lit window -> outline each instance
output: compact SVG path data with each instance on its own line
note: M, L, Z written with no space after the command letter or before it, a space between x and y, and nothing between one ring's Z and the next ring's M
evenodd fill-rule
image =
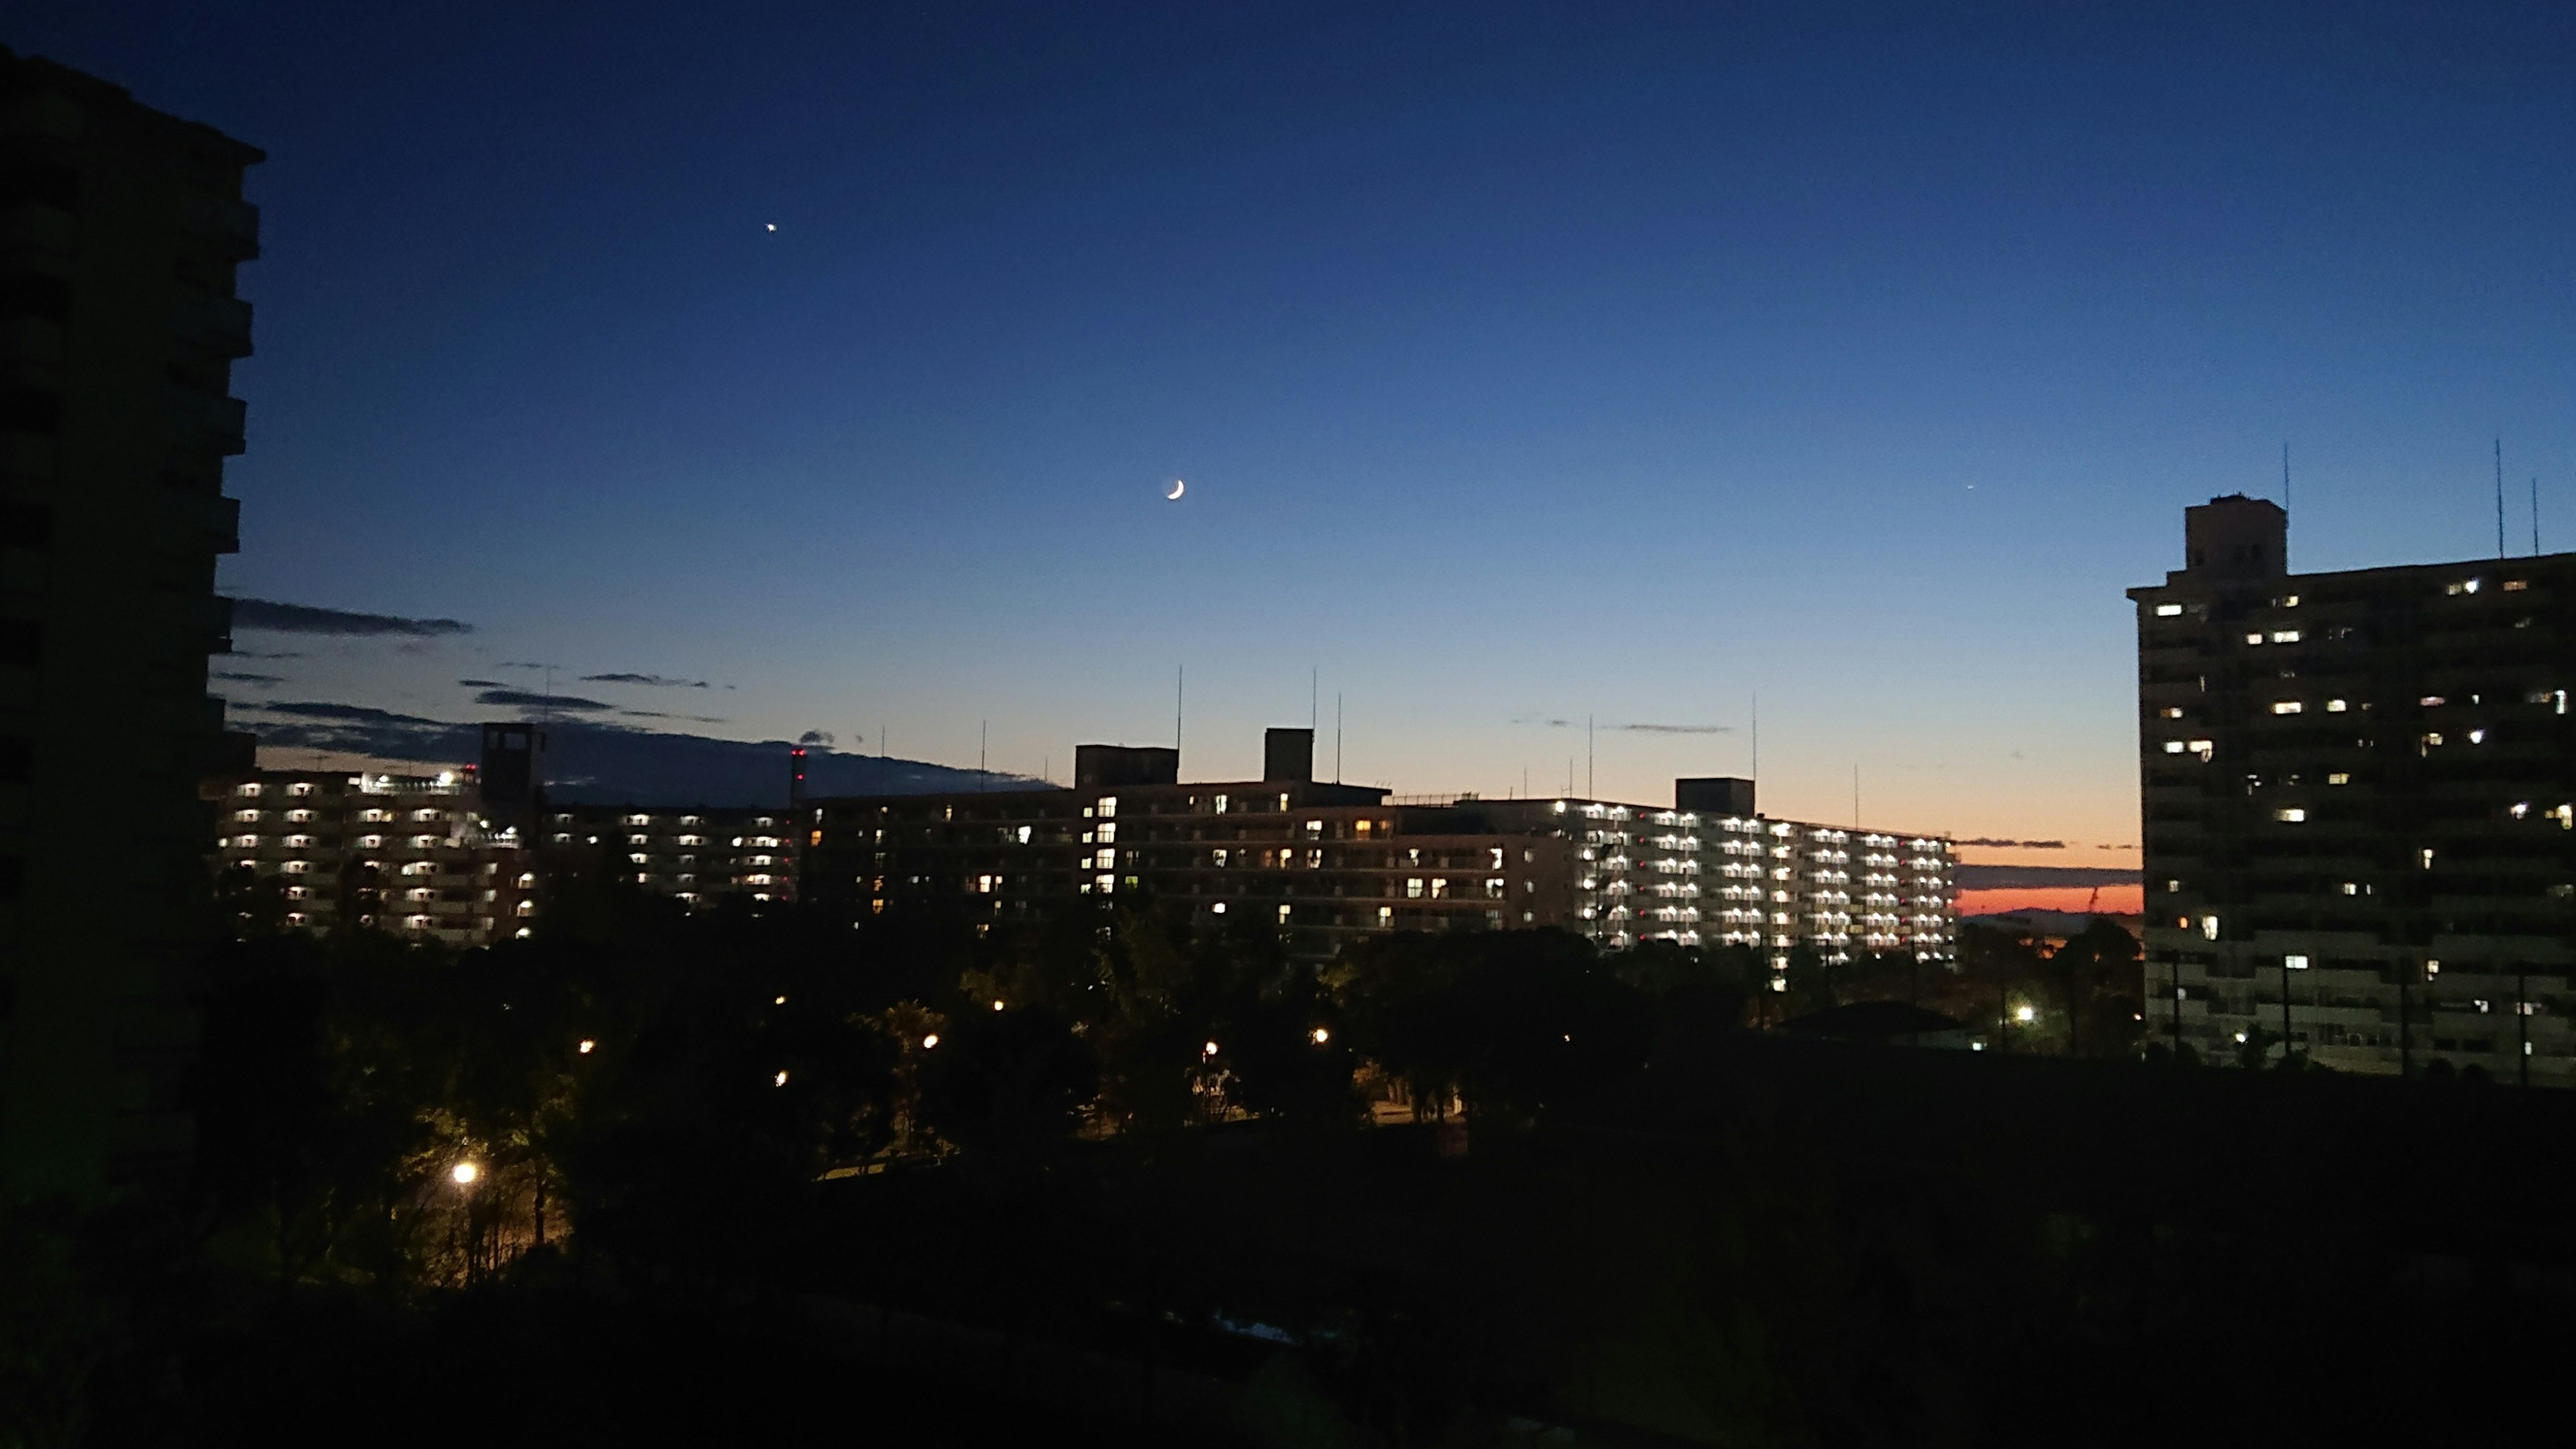
M2310 968L2310 958L2303 954L2286 954L2283 959L2284 969L2297 970L2304 970Z
M2301 633L2297 630L2273 631L2270 637L2272 644L2285 644L2301 642Z
M2184 717L2184 710L2180 707L2168 707L2159 711L2160 717L2170 719L2180 719Z
M2245 643L2250 646L2260 646L2264 641L2264 636L2260 631L2246 633L2245 638Z
M1224 794L1218 794L1214 796L1213 807L1214 813L1226 813L1228 806L1228 797Z
M1409 878L1406 883L1406 894L1408 898L1420 898L1424 895L1426 882L1421 878Z
M2482 743L2485 737L2485 731L2480 728L2469 731L2467 737L2470 743L2475 744Z
M1096 806L1098 816L1104 818L1111 817L1116 814L1118 802L1115 796L1101 797Z
M2509 808L2511 817L2517 820L2526 818L2530 809L2529 801L2518 802Z
M2443 706L2446 702L2445 696L2429 695L2419 698L2419 706L2429 708Z
M2325 706L2327 712L2339 713L2348 711L2348 704L2346 700L2338 698L2328 700Z
M2176 617L2185 613L2183 604L2170 602L2157 605L2154 613L2159 617Z
M2350 776L2348 772L2332 772L2327 775L2327 784L2331 786L2342 786L2350 783Z
M2360 884L2356 882L2343 882L2341 886L2341 893L2346 896L2356 896L2360 894Z
M1386 906L1380 906L1377 912L1378 925L1382 928L1391 926L1393 918L1393 908Z
M1290 920L1292 907L1284 902L1277 907L1277 918L1279 923L1283 925L1288 924Z
M2214 940L2219 939L2220 921L2214 914L2201 917L2200 928L2205 939Z
M2525 591L2528 587L2528 580L2507 580L2501 586L2503 591L2510 592Z
M2449 584L2446 588L2446 594L2455 596L2465 594L2473 595L2479 592L2482 581L2476 578L2466 580Z

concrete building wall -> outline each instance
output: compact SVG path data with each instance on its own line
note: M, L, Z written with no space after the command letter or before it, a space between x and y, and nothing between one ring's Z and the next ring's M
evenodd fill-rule
M2511 1082L2576 1083L2576 713L2576 554L2310 574L2289 574L2275 506L2238 498L2195 509L2186 567L2129 594L2137 605L2149 1036L2227 1057L2259 1033L2286 1033L2289 1047L2343 1071L2414 1072L2439 1061Z
M260 154L209 129L145 109L112 85L0 49L0 1180L10 1192L87 1192L174 1179L185 1167L190 1132L183 1087L195 1033L184 982L208 931L206 851L212 837L197 781L228 758L220 705L206 694L208 653L227 649L228 607L213 592L215 555L234 549L236 506L221 493L223 460L245 448L242 404L228 395L230 364L249 353L249 308L235 296L235 267L256 255L257 212L240 198L243 172Z

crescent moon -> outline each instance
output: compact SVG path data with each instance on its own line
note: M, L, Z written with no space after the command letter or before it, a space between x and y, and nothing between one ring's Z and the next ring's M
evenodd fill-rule
M1178 500L1184 495L1186 485L1184 480L1175 478L1174 487L1170 493L1166 495L1167 500Z

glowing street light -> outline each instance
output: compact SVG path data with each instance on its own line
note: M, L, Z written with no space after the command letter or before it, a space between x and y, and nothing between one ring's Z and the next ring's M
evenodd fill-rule
M2017 1008L2014 1013L2014 1018L2017 1022L2027 1024L2033 1022L2036 1016L2035 1008L2029 1005L2024 1005Z
M1005 1003L1001 1000L997 999L992 1002L992 1009L996 1012L1002 1012L1005 1008Z
M1329 1029L1318 1027L1311 1032L1311 1039L1315 1044L1320 1045L1327 1043L1330 1037Z
M789 1079L789 1072L785 1070L779 1070L773 1078L773 1086L783 1087Z
M581 1054L590 1054L595 1050L596 1042L591 1039L582 1039L578 1044L577 1050Z
M1212 1057L1218 1053L1219 1047L1217 1042L1211 1040L1204 1043L1203 1048L1203 1056Z
M470 1185L479 1177L479 1168L477 1164L469 1160L456 1163L450 1173L453 1180L460 1185Z
M935 1049L940 1041L939 1035L935 1033L925 1035L922 1041L922 1048L927 1049Z

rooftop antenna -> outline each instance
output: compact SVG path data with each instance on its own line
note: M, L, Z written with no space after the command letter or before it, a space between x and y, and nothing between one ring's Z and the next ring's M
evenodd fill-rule
M2496 509L2498 540L2498 556L2501 560L2506 554L2504 500L2501 467L2501 446L2500 437L2495 441L2495 467Z
M989 771L988 766L989 744L989 720L979 720L979 790L989 790Z

